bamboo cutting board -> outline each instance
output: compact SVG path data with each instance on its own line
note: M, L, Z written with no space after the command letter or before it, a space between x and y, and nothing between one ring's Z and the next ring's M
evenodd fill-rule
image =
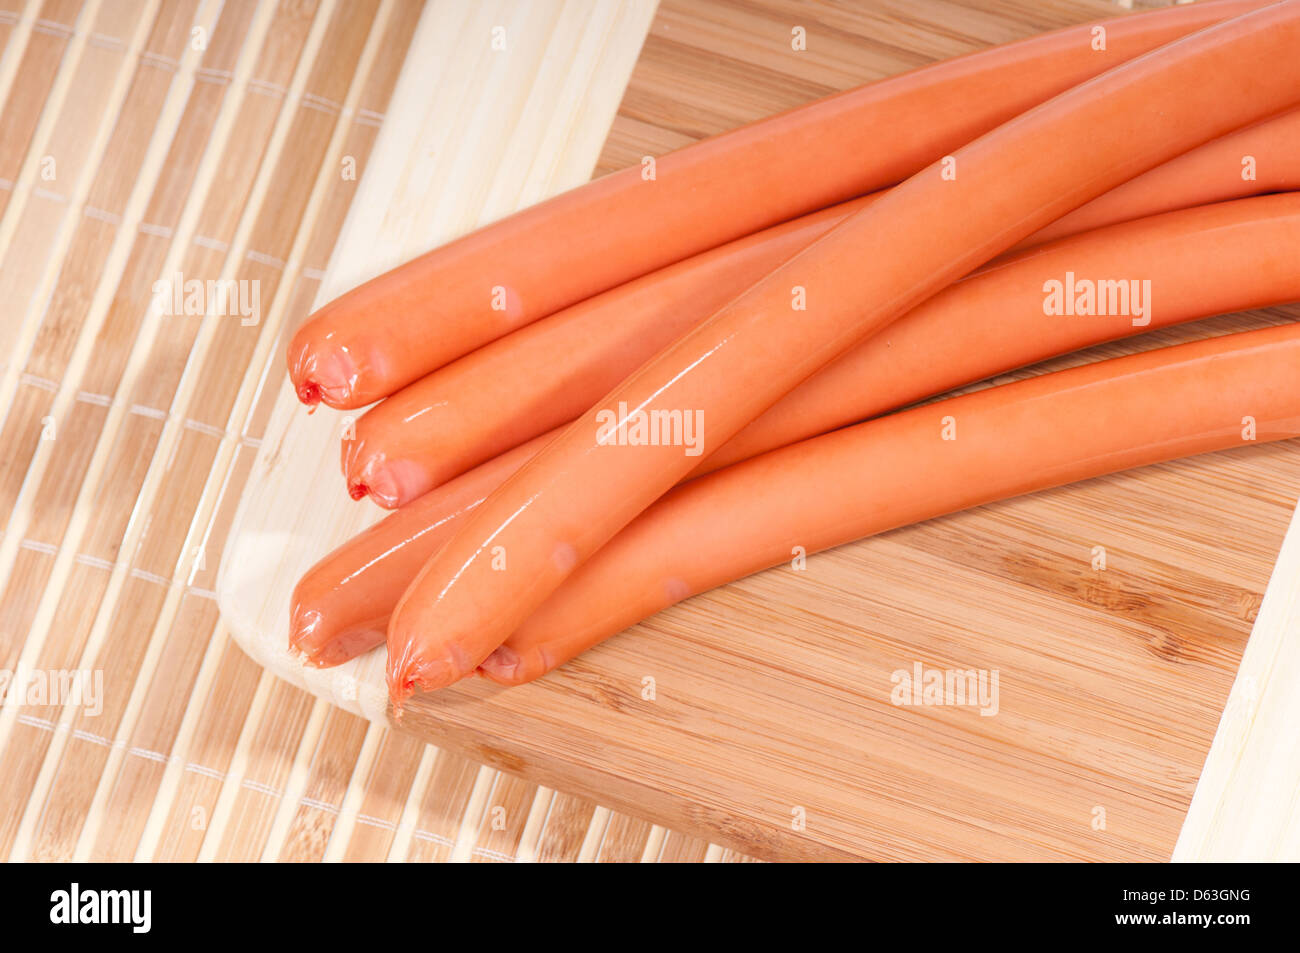
M1300 447L1286 443L1214 455L1097 480L933 521L751 577L667 610L533 685L507 691L477 682L413 702L400 727L509 772L749 853L770 858L979 859L1166 859L1170 857L1300 489ZM612 126L597 169L608 170L828 92L943 57L1113 12L1111 5L1077 0L967 4L904 2L805 4L707 2L661 4ZM369 516L345 499L336 463L337 416L306 417L281 386L223 566L219 595L224 615L242 646L275 672L372 719L385 720L379 654L330 673L305 672L283 652L289 590L300 571ZM890 699L899 675L919 668L997 673L996 714L968 706L897 705ZM391 175L385 184L364 180L340 244L390 232L398 235L373 260L374 267L422 227L402 196L403 178ZM1296 318L1292 308L1221 318L1056 361L1039 370ZM536 175L512 191L498 179L477 214L486 219L563 185L563 177ZM450 133L398 122L405 72L375 153L407 149L396 169L413 173L409 135ZM594 105L585 100L561 115L568 122ZM801 29L807 49L792 50L791 37Z

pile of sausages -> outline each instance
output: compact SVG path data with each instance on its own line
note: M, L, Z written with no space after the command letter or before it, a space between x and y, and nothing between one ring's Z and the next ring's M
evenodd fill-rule
M349 410L373 404L342 444L347 489L395 512L320 561L297 585L291 609L291 645L314 665L335 665L387 641L389 690L395 703L478 672L506 685L527 682L676 601L792 558L967 507L1148 463L1300 435L1300 327L1288 324L1097 362L953 397L946 392L1058 354L1212 315L1300 300L1300 126L1300 0L1213 0L1061 30L860 87L733 131L591 183L461 238L354 289L310 317L288 345L289 372L301 401Z

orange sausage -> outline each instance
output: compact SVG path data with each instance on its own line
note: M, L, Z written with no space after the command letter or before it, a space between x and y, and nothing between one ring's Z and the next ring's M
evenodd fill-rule
M584 561L695 466L693 452L721 444L818 369L961 276L1062 215L1136 175L1212 139L1296 105L1300 92L1300 0L1287 0L1193 34L1104 74L1007 123L912 178L853 215L640 369L595 408L561 433L482 504L420 572L393 612L388 631L390 696L398 704L415 689L437 690L472 672Z
M554 434L546 434L520 446L443 485L357 535L316 563L297 584L290 602L290 648L312 664L322 667L337 665L382 643L393 607L424 563L443 545L466 514L482 503L486 496L542 448Z
M407 503L461 472L538 434L574 419L640 364L867 201L860 198L728 244L596 296L501 339L415 382L369 410L358 422L353 437L342 442L344 472L353 499L369 494L380 506L391 508ZM1108 225L1243 196L1290 189L1300 185L1300 109L1213 141L1108 192L1020 243L1021 249Z
M482 666L494 681L515 685L536 678L607 638L682 599L789 560L796 546L809 554L892 529L1005 498L1179 457L1300 436L1300 324L1214 338L1083 366L944 400L785 447L677 488L647 510L574 573Z
M1078 26L944 62L841 93L659 157L652 181L637 166L605 177L471 233L364 284L323 307L297 331L286 350L290 377L302 402L354 409L386 396L455 359L530 322L644 274L780 222L895 183L966 142L1080 82L1186 34L1266 4L1269 0L1216 0Z
M694 477L773 449L871 417L1017 367L1107 341L1202 317L1300 301L1300 193L1290 192L1183 210L1106 228L1021 252L958 282L824 368L772 406L692 471ZM1128 288L1108 287L1102 296L1128 299L1128 309L1113 308L1103 300L1095 310L1120 313L1083 315L1076 306L1055 317L1043 314L1049 297L1043 286L1055 280L1064 288L1071 273L1082 295L1088 281L1126 281Z
M591 298L485 346L397 392L362 415L351 438L342 440L343 467L351 497L358 500L368 493L379 505L392 508L413 500L456 475L536 435L571 421L646 360L870 200L871 196L844 203L722 246Z
M1121 221L1248 196L1300 188L1300 110L1291 110L1280 116L1236 132L1198 148L1124 184L1044 228L1021 244L1024 248Z
M1100 230L1030 251L954 284L798 387L697 466L693 476L1044 358L1106 341L1215 314L1300 300L1300 195L1268 196L1185 211ZM389 614L421 566L451 535L455 519L478 503L554 435L554 431L425 495L339 548L305 575L295 592L291 643L319 664L337 664L382 642ZM1083 278L1141 276L1151 280L1150 325L1135 325L1127 315L1045 318L1043 285L1071 270ZM477 495L467 503L466 489Z

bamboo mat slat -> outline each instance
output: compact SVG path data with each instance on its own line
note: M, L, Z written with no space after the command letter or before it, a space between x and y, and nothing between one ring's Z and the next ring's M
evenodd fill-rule
M0 460L0 669L95 669L104 678L103 711L6 699L0 721L0 855L13 859L515 860L567 853L562 845L587 839L595 805L572 798L572 815L550 811L555 794L371 724L265 674L230 639L215 608L216 573L242 488L269 420L283 334L311 309L424 7L414 0L34 0L0 13L0 286L13 304L0 327L4 452ZM155 280L176 275L256 281L261 293L260 321L251 328L223 316L162 315L151 309ZM547 183L541 166L489 199L494 209L532 200ZM532 25L564 30L566 20L533 14ZM439 3L440 16L465 17L465 4ZM585 41L601 48L592 20Z

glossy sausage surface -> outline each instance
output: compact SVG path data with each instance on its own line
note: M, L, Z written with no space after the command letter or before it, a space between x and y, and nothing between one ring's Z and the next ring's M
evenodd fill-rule
M596 644L681 599L790 560L796 551L812 553L899 527L1009 497L1185 456L1300 436L1300 325L1292 324L1160 349L1053 373L934 403L792 445L686 484L657 502L584 564L482 666L489 678L514 685L540 676Z
M693 476L1047 357L1121 337L1221 313L1300 300L1300 196L1289 193L1194 209L1100 230L1036 249L953 285L806 381L698 465ZM337 549L306 574L295 595L292 642L318 664L335 664L381 643L392 608L423 564L449 537L457 521L554 436L554 432L479 467L417 500ZM1128 315L1045 316L1043 285L1073 269L1082 280L1141 276L1152 282L1148 299L1150 323L1138 326Z
M595 408L561 433L484 502L422 570L395 608L388 631L390 695L397 704L418 687L433 691L469 674L584 561L695 466L693 452L720 445L819 368L952 282L1045 225L1130 178L1218 136L1296 106L1300 92L1300 1L1288 0L1193 34L1104 74L1016 118L902 184L844 222L640 369ZM695 442L685 436L688 425L699 431Z
M421 567L451 536L459 522L507 478L541 449L552 435L545 434L474 469L427 494L357 535L318 561L301 579L290 597L290 649L318 668L338 665L383 643L392 609Z
M1069 28L950 60L834 95L657 158L653 180L638 166L609 175L473 232L359 286L319 310L295 333L286 352L290 377L301 400L346 409L362 407L493 340L542 317L649 272L791 218L898 182L977 136L1078 83L1188 33L1264 4L1268 0L1218 0L1111 19Z
M498 340L409 385L361 415L350 438L342 440L342 462L350 494L356 500L368 494L379 505L395 509L461 473L541 433L571 421L646 360L869 201L868 197L847 202L722 246L589 299Z
M471 467L578 416L648 358L869 200L857 199L733 242L586 300L483 347L397 392L366 412L342 444L343 468L350 494L357 500L368 494L378 505L391 509L411 501ZM1020 243L1025 248L1104 226L1245 196L1292 189L1300 184L1300 109L1208 143L1108 192Z

